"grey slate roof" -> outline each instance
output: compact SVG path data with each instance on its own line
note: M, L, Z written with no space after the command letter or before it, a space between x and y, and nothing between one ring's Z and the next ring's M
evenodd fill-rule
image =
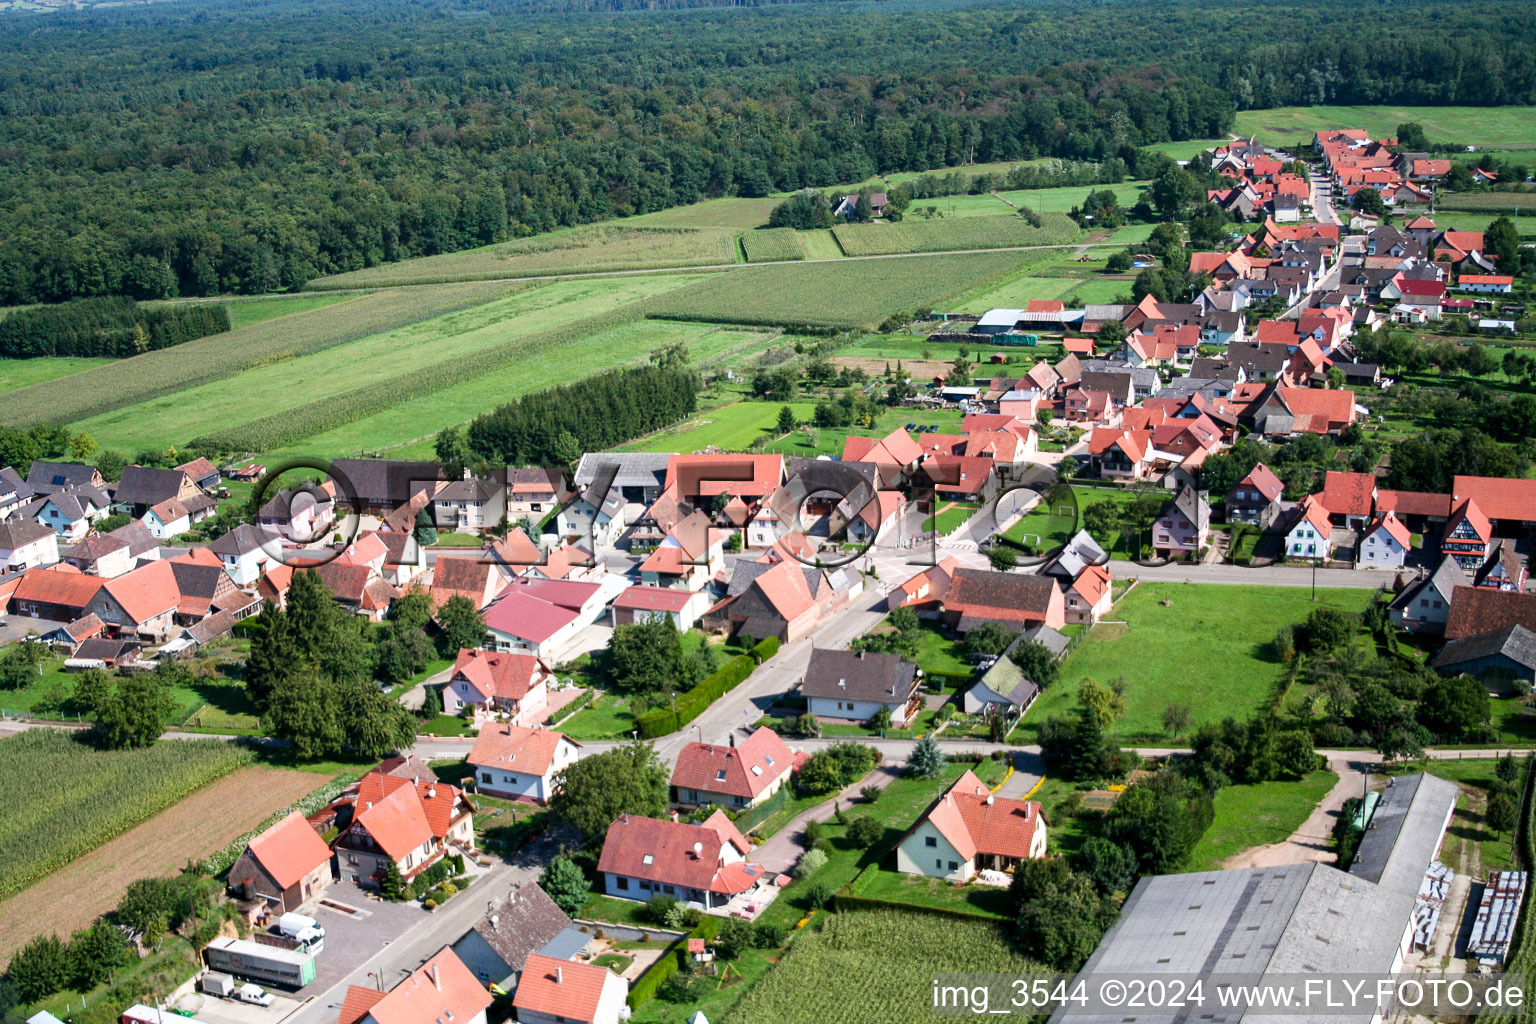
M177 497L186 474L180 470L150 468L141 466L128 466L124 470L113 496L118 503L154 505L171 498Z
M25 501L31 498L34 493L32 489L13 467L0 467L0 498L12 496L19 501Z
M438 462L358 459L337 459L332 462L333 476L344 477L352 486L360 501L399 505L408 501L413 494L426 488L429 482L445 479L442 467ZM338 482L338 499L345 499L350 496Z
M660 488L664 485L667 466L670 456L664 453L588 453L583 456L577 467L572 485L579 490L589 487L598 479L599 472L605 467L615 467L616 474L612 482L612 487L651 487Z
M520 972L528 956L543 951L572 927L572 921L536 883L527 883L478 922L473 929L496 953L511 970ZM578 932L582 939L590 942L590 937ZM584 940L576 951L586 944Z
M802 688L803 696L896 704L905 702L915 688L916 666L894 654L846 651L818 648L811 653Z
M159 546L159 542L143 522L135 520L105 535L109 538L126 542L129 548L130 556L136 558L149 551L156 550Z
M1416 896L1426 868L1437 852L1440 835L1454 807L1459 792L1455 783L1422 773L1391 779L1374 811L1348 873L1410 897Z
M14 550L54 534L52 529L36 521L17 518L4 522L0 522L0 549Z
M57 462L38 460L32 463L26 481L27 485L36 493L41 494L56 491L67 487L79 485L89 485L96 475L95 467L86 464Z
M1499 630L1460 638L1447 643L1433 662L1435 669L1445 668L1501 654L1531 670L1536 670L1536 633L1517 623Z

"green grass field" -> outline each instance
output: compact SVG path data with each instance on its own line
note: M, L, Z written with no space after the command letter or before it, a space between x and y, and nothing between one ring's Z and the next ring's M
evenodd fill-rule
M990 194L983 193L974 195L966 194L913 200L905 216L906 220L922 223L930 222L930 218L923 215L930 206L934 212L933 220L982 216L1016 215L1017 210Z
M823 260L840 259L845 255L831 229L823 229L799 232L799 241L805 260Z
M67 423L162 396L169 396L206 382L220 380L252 367L281 362L484 303L526 286L477 283L387 291L347 298L330 305L221 334L88 369L64 379L43 382L12 392L0 406L0 423L25 425L40 421ZM187 439L161 436L149 442L161 446ZM241 403L261 400L259 395L242 394Z
M934 305L955 294L979 288L1013 270L1019 260L1015 253L979 253L895 258L874 264L864 261L827 264L791 264L737 269L679 290L654 303L657 315L676 319L728 323L841 328L870 327L891 316Z
M234 298L219 300L228 307L233 331L279 317L321 308L354 297L349 295L302 294L276 297Z
M686 344L695 363L702 366L733 362L765 347L774 336L771 332L741 330L713 325L637 319L611 328L574 336L557 350L558 377L552 379L550 363L538 359L517 361L444 390L411 399L345 425L317 433L269 454L281 456L316 453L335 457L364 450L387 451L392 458L432 458L433 437L445 427L457 425L525 393L629 363L644 361L654 349L677 343Z
M413 259L318 279L308 285L311 290L417 284L658 268L700 266L737 263L734 240L738 231L728 228L636 227L621 223L606 223L463 251Z
M1165 154L1173 159L1182 161L1191 159L1204 151L1224 145L1228 140L1220 139L1205 139L1203 140L1190 140L1153 144L1142 148L1154 152Z
M852 224L836 227L832 230L843 250L849 256L887 255L903 253L943 252L956 250L1063 245L1075 241L1082 234L1077 225L1063 214L1046 215L1038 228L1014 213L1005 212L998 216L949 217L931 220L908 218L898 223Z
M1281 842L1293 834L1338 780L1332 771L1318 770L1299 780L1268 782L1250 785L1230 785L1218 791L1214 799L1215 816L1212 824L1192 851L1185 871L1218 870L1226 860L1250 848Z
M325 351L256 367L235 375L92 417L77 424L104 446L125 449L182 444L204 432L227 429L366 384L474 354L516 338L576 321L699 279L690 277L646 277L560 281L528 288L478 306L366 337ZM541 362L535 367L544 383L550 383L551 364ZM559 379L571 371L568 366L558 364ZM485 409L469 409L462 419ZM407 436L416 437L428 431L420 429Z
M1084 304L1111 304L1123 298L1128 302L1132 291L1132 281L1123 278L1093 277L1078 280L1063 294L1062 298L1074 298ZM1077 303L1068 303L1075 307Z
M120 362L111 358L45 357L28 359L0 359L0 393L8 392L31 385L64 377L95 367Z
M1030 300L1050 300L1063 298L1068 291L1074 288L1079 282L1065 278L1021 277L966 299L952 311L959 312L984 313L995 308L1024 308Z
M1115 230L1105 239L1108 243L1120 246L1138 245L1148 240L1157 225L1150 223L1139 224L1126 224Z
M1131 501L1134 495L1124 489L1076 487L1071 489L1075 498L1076 514L1063 514L1063 509L1071 510L1075 503L1058 497L1054 500L1043 498L1037 506L1003 532L1003 537L1020 545L1027 545L1041 552L1049 551L1065 543L1081 525L1081 515L1089 507L1100 502L1111 501L1123 505ZM1111 555L1132 553L1122 547L1119 531L1101 539Z
M679 425L656 433L618 449L624 451L657 452L688 452L714 445L728 451L745 451L753 441L765 435L775 435L778 412L787 403L744 401L706 411ZM799 421L808 421L814 413L814 403L794 402L788 403Z
M962 417L957 409L931 410L889 408L881 413L874 428L801 428L791 435L767 446L764 451L811 459L823 454L840 456L847 436L884 436L892 431L909 423L938 426L940 432L954 433L958 431Z
M1051 686L1028 712L1017 733L1032 743L1046 717L1066 714L1075 703L1078 684L1087 677L1105 685L1121 675L1127 678L1124 715L1108 730L1118 741L1167 743L1169 739L1160 717L1170 703L1187 703L1192 709L1194 726L1231 717L1245 719L1272 700L1284 667L1270 656L1267 645L1282 625L1300 623L1319 603L1359 614L1376 594L1367 590L1320 589L1314 605L1306 588L1252 587L1184 584L1140 584L1112 609L1107 621L1093 627L1063 665L1060 681Z
M1011 191L998 194L1017 206L1024 206L1039 212L1058 212L1065 213L1080 205L1089 193L1110 190L1115 193L1121 207L1128 209L1139 200L1147 186L1147 182L1131 182L1114 185L1076 186Z
M635 227L692 228L724 228L747 230L766 225L773 208L783 201L779 198L766 197L762 198L721 198L620 220L614 223Z
M1421 123L1430 141L1502 149L1536 149L1536 107L1497 107L1315 106L1238 111L1233 132L1243 136L1257 134L1260 142L1275 145L1294 145L1312 140L1318 130L1333 128L1363 128L1377 137L1392 136L1401 122Z

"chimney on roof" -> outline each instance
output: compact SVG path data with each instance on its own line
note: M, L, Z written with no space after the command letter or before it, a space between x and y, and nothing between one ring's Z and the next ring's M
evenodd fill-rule
M729 744L732 749L736 748L735 747L735 736L733 731L729 737Z
M563 968L557 965L556 970L556 976L555 978L557 985L563 984Z
M676 809L670 812L670 820L675 823L679 821L679 813Z
M436 963L433 963L430 970L430 973L434 986L438 991L442 990L438 967Z

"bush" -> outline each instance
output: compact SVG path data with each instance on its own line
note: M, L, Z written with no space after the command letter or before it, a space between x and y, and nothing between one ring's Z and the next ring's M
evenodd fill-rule
M829 883L822 881L812 881L807 885L804 895L804 902L811 909L823 909L829 904L834 894L834 890Z
M805 841L808 847L813 845L824 836L825 825L822 821L816 820L810 820L803 829Z
M782 947L787 939L787 929L781 925L771 922L761 922L756 925L752 941L752 947L760 949L776 949Z
M757 663L750 655L738 655L693 688L678 696L675 706L648 712L635 719L641 738L650 739L677 731L696 718L715 701L736 687L752 673Z
M846 835L850 842L862 849L868 849L883 837L885 830L885 825L871 815L865 814L854 818L847 827Z
M800 857L795 874L798 878L806 878L812 875L826 864L828 860L828 855L824 850L813 848L808 850Z
M835 849L830 839L824 836L812 842L810 849L813 852L819 852L828 857Z
M665 926L669 913L680 903L676 897L663 894L657 894L649 898L637 913L641 919L657 925Z
M719 926L715 940L715 949L718 956L728 960L735 960L747 949L751 947L755 938L755 930L750 922L735 917L724 920Z
M694 908L675 900L673 905L667 911L663 921L665 927L675 930L687 930L697 927L700 922L701 916L700 912Z
M873 803L877 801L882 791L881 787L872 784L861 787L860 792L861 798L867 803Z
M767 637L756 644L751 651L751 655L759 665L775 655L780 647L780 642L777 637Z
M700 991L700 978L689 971L677 971L660 986L658 994L666 1001L680 1004L693 1002Z

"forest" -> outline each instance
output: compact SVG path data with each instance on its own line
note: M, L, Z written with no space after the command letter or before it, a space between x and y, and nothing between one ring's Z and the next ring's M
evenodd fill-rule
M0 358L27 358L60 356L125 358L231 330L227 307L210 303L176 306L161 305L148 308L123 297L100 297L76 300L52 307L37 307L13 312L0 321Z
M0 20L0 305L122 294L141 299L294 289L313 277L726 195L749 196L862 181L871 174L1047 156L1134 166L1136 146L1225 134L1237 109L1308 103L1504 104L1536 101L1536 9L1486 0L1462 3L1289 0L1254 8L1199 0L1107 1L1090 5L1044 0L1024 7L915 0L613 11L621 2L484 4L483 0L193 0Z

